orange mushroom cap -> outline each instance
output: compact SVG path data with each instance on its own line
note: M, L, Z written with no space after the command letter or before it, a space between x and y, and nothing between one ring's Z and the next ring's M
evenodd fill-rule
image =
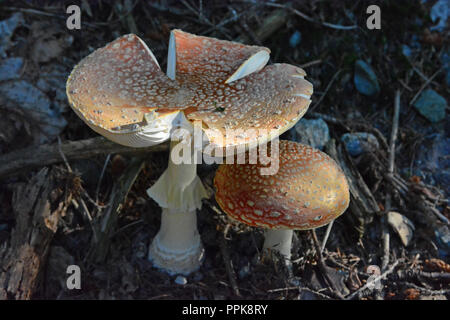
M313 229L327 224L342 214L347 208L349 204L349 189L347 181L343 173L334 160L324 153L309 146L290 141L279 141L279 171L273 175L260 175L261 164L223 164L219 166L214 181L216 192L216 200L222 209L230 217L245 224L272 229L293 229L302 230Z
M140 138L139 146L145 146L145 135L154 133L153 124L172 118L166 116L182 112L189 121L199 120L203 121L203 129L210 142L223 147L224 141L217 141L212 131L219 131L224 137L226 130L269 129L276 130L280 134L292 127L307 110L313 89L311 83L303 79L306 73L300 68L286 64L272 64L252 73L227 83L256 54L270 52L267 48L243 45L238 43L193 35L174 29L176 52L176 76L173 81L162 72L154 56L142 40L132 34L123 36L95 51L85 58L74 68L67 82L67 94L71 106L80 117L94 130L111 138L107 133L119 134L136 130L146 131ZM235 140L235 145L251 143L257 138L260 143L267 141L269 136L247 136ZM148 146L169 137L161 134L160 139L149 140ZM115 139L119 143L130 144L135 142L135 138L127 140ZM163 127L166 133L171 127Z
M176 73L177 77L187 78L203 87L203 82L216 83L224 83L250 58L260 52L264 55L265 59L259 64L260 69L266 65L270 55L270 50L266 47L246 45L241 43L190 34L181 30L176 29L171 31L174 37L176 48Z

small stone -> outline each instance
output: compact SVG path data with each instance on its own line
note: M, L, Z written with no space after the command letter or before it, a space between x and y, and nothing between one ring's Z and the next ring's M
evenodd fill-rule
M379 148L379 144L378 141L374 135L369 133L363 132L357 132L353 133L347 133L342 135L341 139L344 143L347 151L351 156L355 157L367 152L374 150Z
M357 90L361 93L368 96L372 96L380 91L380 87L378 82L377 77L371 66L365 62L361 60L357 60L355 64L354 82Z
M301 119L295 126L295 130L296 138L295 140L303 144L309 145L314 148L322 150L326 144L330 139L329 129L326 123L323 119L319 118L320 119L311 119L313 120Z
M177 284L182 285L188 284L187 283L187 278L183 276L179 275L180 276L177 276L174 282Z
M402 47L402 53L405 57L410 58L412 56L412 52L411 48L407 45L403 44Z
M291 36L289 40L289 45L293 48L297 47L300 43L302 38L301 34L297 29Z
M446 100L432 89L427 89L421 93L420 97L418 98L414 104L414 106L418 111L421 114L430 121L434 123L434 122L438 122L445 119L445 115L447 106Z
M408 246L413 237L413 232L415 229L414 224L410 220L400 213L391 211L387 215L387 220L389 224L399 236L404 246Z

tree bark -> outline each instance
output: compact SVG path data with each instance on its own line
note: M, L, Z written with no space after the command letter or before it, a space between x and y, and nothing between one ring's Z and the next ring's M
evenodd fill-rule
M31 147L14 151L0 157L0 179L17 173L21 173L31 169L48 165L62 162L61 152L65 155L68 160L75 159L84 159L98 155L116 153L141 154L152 152L161 152L169 150L168 143L164 143L146 148L133 148L120 145L101 137L94 138L77 141L70 141L59 144L58 143Z
M12 205L16 220L16 225L12 231L8 246L0 246L0 299L14 299L18 300L31 299L37 287L42 269L46 262L49 247L58 226L59 219L65 212L72 198L70 190L70 180L56 168L51 170L43 168L26 184L24 183L18 186L13 197Z

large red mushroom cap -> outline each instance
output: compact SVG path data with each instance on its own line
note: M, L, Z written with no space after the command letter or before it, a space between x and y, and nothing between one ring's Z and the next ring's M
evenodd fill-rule
M279 171L273 175L261 175L260 170L264 166L259 164L223 164L219 166L214 181L216 192L216 199L222 210L226 212L229 217L246 224L271 229L293 229L300 230L313 229L327 224L342 214L347 208L349 204L349 188L345 176L334 160L324 153L309 146L290 141L280 141L279 146Z
M270 51L265 48L193 35L174 29L170 57L175 51L174 73L169 77L162 72L153 54L141 39L132 34L123 36L95 51L81 61L73 70L67 82L67 94L71 107L91 128L115 142L136 147L143 147L169 140L171 127L187 119L190 123L201 119L203 129L210 143L218 147L226 147L227 140L217 138L218 132L223 138L228 130L239 130L258 129L256 133L239 135L232 141L231 145L247 145L254 142L264 143L292 127L307 110L313 89L311 84L304 79L305 73L301 68L286 64L273 64L265 67Z

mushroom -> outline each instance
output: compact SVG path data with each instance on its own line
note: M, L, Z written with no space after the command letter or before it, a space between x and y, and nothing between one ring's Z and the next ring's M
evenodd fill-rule
M341 215L347 208L349 204L349 188L345 176L334 160L324 153L309 146L294 142L282 140L279 144L280 163L278 172L273 175L261 175L260 170L263 166L259 163L255 164L223 164L219 166L215 176L214 183L216 190L216 201L222 209L230 218L249 225L267 229L265 236L264 249L271 249L277 251L289 262L291 255L291 246L293 230L304 230L313 229L326 225Z
M197 151L204 150L206 146L214 146L218 149L240 146L247 148L252 143L265 143L292 127L307 110L312 92L312 85L304 79L305 72L297 67L285 64L275 64L265 67L270 55L270 49L189 34L180 30L173 30L170 35L167 68L167 75L162 72L154 55L141 39L132 34L123 36L95 51L85 58L74 68L67 82L67 94L71 107L84 122L96 132L117 143L133 147L147 147L171 139L168 168L147 192L162 208L161 228L149 248L149 259L158 267L171 274L189 274L200 267L203 254L203 249L197 229L196 210L201 208L201 200L206 197L206 192L196 172ZM223 139L229 130L242 131L250 128L265 129L275 132L258 131L255 135L239 135L232 139ZM195 140L195 123L200 123L202 138L199 144Z

